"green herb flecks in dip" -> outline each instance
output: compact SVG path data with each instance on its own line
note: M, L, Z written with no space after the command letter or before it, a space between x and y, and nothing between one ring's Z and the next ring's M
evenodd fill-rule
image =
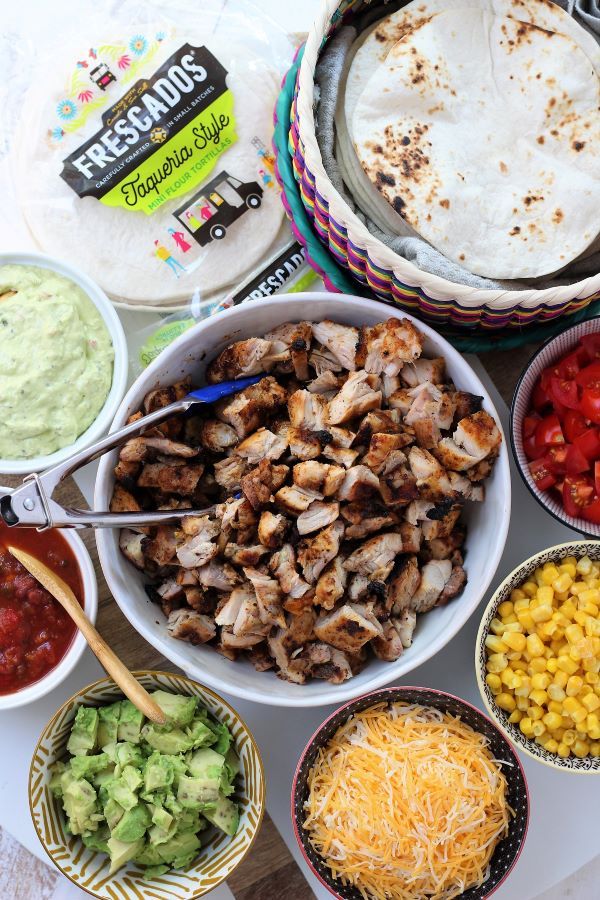
M32 266L6 265L0 268L0 458L23 459L49 454L74 442L94 421L104 404L111 386L114 354L111 338L101 315L83 290L69 279L50 270Z

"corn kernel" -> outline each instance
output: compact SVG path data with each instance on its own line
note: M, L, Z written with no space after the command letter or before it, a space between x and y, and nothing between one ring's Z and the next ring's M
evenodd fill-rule
M586 603L589 602L593 603L597 605L600 603L600 591L596 588L592 589L589 589L581 593L578 598L580 602Z
M519 611L517 617L519 622L526 631L531 631L534 629L535 625L529 610Z
M488 673L485 679L486 683L494 695L502 690L502 683L500 677L496 674Z
M508 722L514 724L518 723L521 719L523 717L523 713L518 709L514 709L511 713L508 718Z
M542 655L536 657L531 660L529 667L531 674L540 673L547 671L546 666L546 661L545 657L542 652Z
M565 635L569 643L572 644L577 642L583 639L585 635L580 625L578 624L571 624L565 628Z
M544 586L550 586L555 581L559 578L559 573L557 568L553 565L549 565L548 567L544 566L542 573L542 581Z
M553 700L549 700L547 706L548 710L556 713L562 716L562 710L563 712L562 703L559 701Z
M550 618L547 620L538 624L537 632L542 640L549 640L555 636L560 629ZM551 648L547 648L551 651Z
M557 685L553 683L548 686L547 691L548 695L552 701L561 701L565 699L566 695L564 689Z
M525 717L520 720L519 724L519 728L523 734L527 737L533 736L533 722L529 717Z
M573 558L565 558L562 563L558 567L560 573L566 572L570 575L572 580L576 577L577 573L576 566L577 562L576 558L572 557Z
M545 705L548 701L548 693L544 690L532 690L529 696L530 700L540 707Z
M595 739L600 735L600 720L599 716L595 713L589 713L586 718L586 730L589 736Z
M554 591L561 593L566 592L571 586L573 582L573 578L571 576L568 572L563 571L556 580L552 583L552 587Z
M600 756L600 741L595 739L590 744L590 754L594 756Z
M574 730L570 729L565 731L562 738L562 742L568 746L572 746L577 738L576 739L576 734Z
M522 585L521 589L526 596L530 598L535 596L538 590L538 586L535 582L531 581L527 581Z
M542 720L548 729L552 731L561 727L562 723L562 717L558 714L554 712L549 712L543 716Z
M551 738L545 742L544 746L547 751L551 753L556 753L559 745L557 740Z
M513 604L518 600L524 599L525 595L523 591L519 588L514 588L511 592L510 598Z
M563 655L559 655L558 660L558 668L563 671L570 675L575 673L578 668L577 663L570 657L565 654Z
M527 644L526 638L523 633L505 631L502 636L502 640L510 649L520 653L526 648Z
M531 680L532 688L537 690L539 689L544 690L550 685L551 681L550 675L546 672L541 673L536 673L532 676Z
M576 569L578 573L585 576L591 574L592 570L592 562L590 558L586 555L579 560L576 564Z
M587 716L587 712L584 707L580 706L576 711L571 714L571 718L575 724L580 725L585 722Z
M562 613L559 611L554 611L552 619L559 627L566 628L570 624L570 620Z
M530 705L527 709L528 717L533 721L541 720L545 711L539 706Z
M513 604L509 599L499 604L497 611L498 615L503 618L512 614L514 610Z
M542 642L537 634L527 635L526 641L527 645L527 650L531 657L538 657L542 655L544 651L544 647Z
M568 681L568 673L559 668L555 674L553 680L554 683L559 686L564 688ZM557 663L558 666L558 660Z
M519 612L525 610L529 609L530 598L524 595L521 591L521 596L514 600L513 607L513 612L518 615Z
M567 697L576 697L581 689L583 685L583 680L580 676L576 675L571 675L568 680L565 691L566 691Z
M501 620L494 618L490 624L490 629L494 634L499 635L505 630L505 627Z
M571 696L566 698L563 702L563 710L565 714L570 716L580 708L582 708L580 703L575 697Z
M589 713L593 713L600 708L600 698L591 691L581 698L581 702L588 712Z
M507 667L508 661L506 657L503 653L493 653L488 657L487 664L487 669L489 673L497 674Z
M572 751L576 756L581 758L586 756L589 752L589 742L581 740L576 740L572 747Z
M496 695L495 700L496 704L502 709L511 712L516 709L516 702L514 698L511 694L506 692L503 692Z
M523 712L527 710L529 705L529 701L527 696L517 696L516 701L517 705L517 709Z
M562 741L558 744L557 751L557 755L562 758L567 758L570 754L570 747Z
M542 735L546 732L546 727L542 721L543 720L533 721L532 728L532 732L535 737L538 737Z
M567 618L572 619L576 611L576 606L571 600L567 600L561 605L559 609Z
M600 681L600 675L596 672L586 672L584 679L587 684L592 685L597 685Z
M521 677L515 673L512 669L508 668L501 673L500 677L503 684L511 690L513 690L520 686L521 682Z
M500 637L493 635L488 635L485 640L485 647L494 653L494 654L503 653L508 649L507 645L504 643Z

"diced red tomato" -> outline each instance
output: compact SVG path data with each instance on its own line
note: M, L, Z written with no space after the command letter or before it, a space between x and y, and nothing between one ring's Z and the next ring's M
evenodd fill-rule
M559 362L556 368L558 377L562 379L574 379L580 369L584 367L589 360L583 348L578 348Z
M541 412L551 405L551 400L548 394L542 387L540 382L538 381L534 389L532 396L532 400L533 406L536 411Z
M600 424L600 381L597 387L591 385L583 389L581 400L580 407L582 413L586 419L596 424Z
M600 461L596 461L594 464L594 473L595 489L596 493L600 498Z
M578 387L575 381L561 379L554 376L551 380L550 392L555 408L562 406L574 410L579 410L579 396Z
M576 444L572 445L569 445L566 455L565 468L568 475L578 475L590 469L591 465L589 461Z
M524 418L523 423L523 436L526 438L530 437L535 434L535 431L541 419L542 418L538 415L534 413L533 414Z
M583 433L588 427L584 417L580 412L570 409L566 413L562 424L563 426L563 431L567 442L573 443L576 437Z
M600 458L600 429L589 427L574 440L574 444L588 460L592 461Z
M575 382L581 387L585 387L600 384L600 360L596 360L589 365L579 371L575 377Z
M596 524L600 524L600 499L596 497L594 501L582 509L580 515L587 521Z
M567 471L566 466L569 452L572 448L566 444L561 445L554 445L549 448L545 458L547 459L552 472L555 474L563 474Z
M567 476L564 481L563 488L563 504L567 515L574 517L579 516L583 507L590 503L594 494L594 487L590 479L583 476Z
M550 414L542 419L538 424L535 434L535 438L538 445L544 447L564 443L565 441L558 415L554 414Z
M581 347L590 362L600 358L600 333L594 333L583 336L580 340Z
M543 457L532 461L529 466L530 472L534 482L540 491L546 491L556 483L555 475L552 471L547 457Z

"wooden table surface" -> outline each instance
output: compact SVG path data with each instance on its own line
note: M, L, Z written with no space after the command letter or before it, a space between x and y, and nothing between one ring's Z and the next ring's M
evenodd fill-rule
M312 900L313 894L271 820L266 815L261 830L251 854L234 873L228 883L237 900ZM140 668L178 670L136 633L111 597L98 562L93 531L80 531L92 558L98 578L99 606L97 625L100 632L130 669ZM54 891L58 875L0 829L0 900L48 900ZM534 350L534 345L527 346L507 353L494 351L479 357L505 401L509 404L517 378ZM60 500L83 505L83 500L75 484L69 481L57 495ZM20 483L20 479L3 476L3 484L14 485Z

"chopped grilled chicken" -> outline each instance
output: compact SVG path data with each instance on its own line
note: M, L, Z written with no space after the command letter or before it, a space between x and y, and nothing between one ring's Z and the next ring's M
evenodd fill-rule
M258 520L254 511L247 499L243 498L236 499L230 498L225 503L218 506L216 511L216 515L221 518L221 534L231 528L238 530L245 530L255 525Z
M261 572L254 568L247 567L242 570L251 583L256 597L260 619L263 624L271 626L276 625L283 628L287 625L282 607L282 592L278 581Z
M275 493L275 501L279 507L292 514L298 515L303 512L316 500L323 500L323 495L319 492L295 485L291 486L285 486Z
M378 659L389 662L397 660L402 655L404 648L401 638L395 625L390 619L382 624L383 635L373 638L372 646L374 652Z
M314 599L314 603L326 610L332 610L336 603L344 594L348 577L348 573L343 564L342 557L338 556L331 561L320 576L317 583Z
M290 525L289 521L281 514L275 514L268 510L262 512L258 527L258 539L263 546L270 549L276 549L282 545L284 541Z
M261 361L271 348L271 341L258 338L250 338L250 339L237 342L229 346L208 366L206 375L208 383L212 384L255 375L265 371Z
M432 559L442 559L451 558L455 550L459 549L463 546L466 535L466 530L463 526L457 525L448 536L433 539L426 544L426 550Z
M225 649L240 650L248 649L258 644L262 643L265 639L265 635L261 632L257 633L251 632L240 634L234 634L233 630L230 626L226 626L221 629L221 644Z
M203 447L215 453L223 452L235 446L238 442L239 438L234 428L227 424L216 419L208 419L202 421L200 428L200 441Z
M236 454L246 459L249 465L257 465L262 459L272 460L276 460L280 458L286 450L288 445L286 439L274 434L266 428L260 428L255 432L241 442L236 449Z
M404 610L409 608L410 603L420 584L421 576L416 556L407 556L398 560L390 577L387 588L387 604L392 610L393 615L397 616Z
M412 644L413 635L416 625L416 614L413 610L405 609L399 616L394 618L393 620L403 645L404 649L408 649Z
M356 433L346 428L335 426L329 426L325 433L330 435L332 446L346 449L351 447L356 438ZM329 443L328 439L325 443Z
M423 535L420 527L412 525L407 522L402 522L399 526L398 530L402 538L403 553L417 553L420 551L421 543Z
M237 572L228 564L211 560L209 563L197 569L196 571L199 583L206 587L213 587L220 591L228 591L232 589L240 583L241 579Z
M287 431L287 438L292 456L301 460L309 460L314 459L320 455L321 451L321 445L317 436L312 432L304 428L289 427Z
M399 388L391 394L387 399L388 405L391 410L399 412L403 417L407 414L413 404L415 397L421 391L421 385L417 388L413 389L403 388Z
M145 559L143 550L144 534L135 532L130 529L125 528L121 530L119 537L119 547L124 556L135 566L142 571L145 567Z
M158 463L146 463L138 479L138 486L144 488L155 488L166 494L177 494L185 496L193 495L204 470L204 466L200 464L177 466L169 466Z
M129 462L119 459L114 468L115 477L118 483L122 484L126 489L130 490L135 489L138 477L141 467L140 463L134 462Z
M434 452L436 457L447 470L466 471L478 462L477 458L466 452L463 448L459 447L453 439L449 437L444 437L437 445Z
M224 551L224 555L233 565L240 566L255 566L259 564L263 556L268 553L268 549L261 544L255 545L241 545L236 543L228 542L225 547Z
M462 391L457 391L454 393L455 413L455 420L456 424L466 417L473 415L481 410L483 401L483 397Z
M408 411L405 415L405 423L411 426L420 420L430 420L442 430L450 428L452 424L455 409L452 395L428 381L408 391L413 395L413 401Z
M122 485L117 483L114 488L109 508L111 512L115 513L128 512L139 512L142 508L133 494L125 489Z
M357 539L362 538L385 527L394 523L394 519L385 506L379 502L371 500L366 502L350 503L341 507L341 515L350 525L346 527L345 539Z
M291 659L285 644L286 637L288 633L285 628L279 628L267 638L268 647L278 669L277 674L283 679L298 684L304 684L306 680L307 661L299 659Z
M249 594L252 598L252 591L249 585L245 585L234 589L224 602L220 603L215 617L215 621L218 626L233 626L241 609L243 601Z
M368 452L364 456L362 462L367 466L377 475L383 471L386 465L386 461L393 451L400 451L405 444L405 439L403 435L398 434L374 433L371 438ZM406 461L406 455L401 452L395 458L397 461L396 467Z
M402 431L402 427L399 414L397 410L387 410L377 409L369 412L362 420L354 441L354 446L368 446L373 435L378 433L383 434L400 434ZM410 442L408 438L404 437L404 443Z
M339 500L344 501L354 502L371 498L375 495L379 495L379 480L375 474L365 465L357 465L352 467L347 471L343 482L337 492L337 496Z
M344 563L345 568L349 571L371 576L391 563L398 554L402 552L403 543L401 535L393 532L389 532L369 539L364 543L347 558Z
M400 389L401 382L399 376L392 376L383 374L381 379L383 396L385 400L388 400L393 393Z
M339 520L321 531L311 538L306 538L300 542L298 550L298 560L302 568L305 579L311 584L315 583L327 564L337 555L344 532L344 524Z
M332 445L326 445L323 450L323 455L337 464L349 469L354 463L359 454L357 450L348 449Z
M487 457L465 471L466 477L472 482L477 484L489 476L492 470L492 466L493 462L496 457L490 454L491 459Z
M461 593L467 581L467 575L462 565L454 565L449 578L446 583L437 601L437 605L444 605Z
M200 614L192 610L183 608L173 611L168 618L167 628L170 635L174 638L188 641L193 644L200 644L212 640L216 635L216 629L214 621L210 616Z
M163 408L178 400L183 399L189 392L192 380L188 377L170 386L153 390L146 395L143 402L144 413L147 414ZM183 423L181 417L171 417L157 426L157 431L176 441L183 431ZM130 421L135 419L130 417Z
M428 512L435 508L433 502L422 500L413 500L406 509L405 515L406 521L415 526L427 519Z
M332 371L325 371L307 384L307 388L309 392L327 396L338 391L341 385L340 380Z
M342 367L352 372L356 369L355 358L359 334L358 329L348 326L340 325L330 320L325 320L319 323L313 323L312 330L314 338L332 354Z
M324 348L313 348L309 355L309 363L314 369L317 376L329 371L338 372L342 372L342 365L333 353Z
M461 506L457 504L448 509L443 515L438 515L436 506L431 510L425 520L420 523L423 536L426 541L431 541L438 538L445 538L452 532L460 515L461 510ZM441 510L444 512L445 508Z
M310 349L312 337L312 323L304 321L299 323L287 323L276 328L265 337L274 342L280 342L289 348L293 368L296 378L306 381L309 377L308 362L308 354Z
M341 485L346 475L344 468L336 465L322 463L314 461L305 461L295 465L293 469L293 480L298 487L320 492L325 497L333 496Z
M482 410L460 420L453 436L455 443L479 462L492 453L497 453L501 443L501 434L493 418L486 411Z
M382 475L379 480L381 496L387 507L406 506L419 497L419 491L416 480L411 471L405 465L398 465L391 471Z
M267 459L263 459L258 465L241 478L241 488L247 500L255 510L263 509L273 498L273 493L283 482L288 470L286 466L273 466Z
M177 546L177 541L175 528L171 526L157 526L154 530L153 536L145 539L142 545L144 554L147 559L151 560L159 566L164 566L170 563L175 557Z
M240 636L252 634L260 634L264 637L266 631L260 615L260 610L254 589L251 585L245 584L231 593L239 592L241 595L241 601L239 610L235 620L232 626L232 631L235 636Z
M296 569L296 556L295 551L291 544L285 544L280 551L272 555L269 565L270 570L278 580L281 587L284 593L292 598L296 599L304 596L310 589L309 585L298 573Z
M421 580L419 586L410 601L410 608L417 613L422 613L430 610L435 606L452 572L452 563L448 560L432 560L423 566L421 570Z
M323 679L335 684L340 684L354 676L348 656L340 650L321 642L315 642L308 645L305 652L305 656L308 661L309 673L312 677Z
M373 385L377 383L372 376L363 371L351 372L339 393L327 404L326 421L331 425L337 425L347 422L357 416L381 406L382 394L380 390L375 390Z
M415 478L422 497L436 502L447 497L455 498L455 493L445 470L436 458L424 448L413 446L409 452L408 459L411 470Z
M410 387L414 387L419 384L426 382L438 385L445 383L446 379L445 359L442 357L431 359L421 357L412 363L407 363L402 369L400 373L403 382Z
M264 645L263 646L255 645L248 652L248 658L256 670L260 672L268 671L274 667L274 662Z
M214 615L216 602L214 594L197 586L184 586L185 600L190 607L199 613L207 615Z
M199 452L199 448L177 441L172 440L166 437L156 436L143 436L134 440L144 440L147 450L147 455L151 456L155 454L172 457L177 457L187 459L197 456Z
M257 428L264 424L264 420L283 406L287 399L287 391L271 375L233 396L220 401L215 408L219 419L232 426L240 439L246 437Z
M241 481L247 470L247 464L243 459L233 454L232 456L219 461L214 464L214 474L216 482L227 491L235 492L240 490L241 486Z
M130 439L124 443L119 452L119 457L122 461L130 463L133 462L140 462L146 459L147 455L147 443L143 436L139 436Z
M318 618L313 629L318 639L339 649L353 653L359 651L368 641L383 634L383 630L380 624L365 605L351 603L347 603L339 608Z
M180 564L185 568L196 568L205 565L217 555L218 549L216 544L210 541L205 540L203 534L199 534L190 538L185 544L181 544L177 548L176 554Z
M312 394L306 390L296 390L288 399L288 409L291 426L317 432L323 429L327 405L326 399L319 394Z
M349 600L354 601L364 599L367 595L370 578L357 572L350 579L348 586L348 596Z
M303 535L311 533L327 526L336 520L339 516L340 505L336 502L326 502L314 500L307 509L298 516L296 526L299 534Z
M430 419L419 419L413 423L415 438L418 445L426 449L430 450L436 447L442 437L440 428Z
M182 586L175 581L175 579L169 579L159 586L158 585L157 592L162 600L171 600L181 595L183 592Z
M222 527L217 520L212 518L208 515L200 516L184 516L181 521L181 529L184 534L188 536L193 536L202 535L204 540L209 540L218 535Z
M370 373L394 376L399 375L404 363L413 362L421 355L423 344L423 337L409 319L403 319L391 318L372 327L361 329L361 347L358 354L357 363L361 365L364 356L364 369Z

